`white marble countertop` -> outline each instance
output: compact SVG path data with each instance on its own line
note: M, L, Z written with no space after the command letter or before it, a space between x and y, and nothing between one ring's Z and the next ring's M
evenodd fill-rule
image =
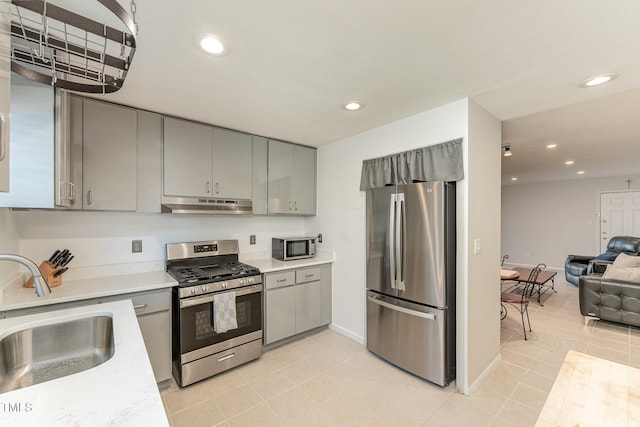
M14 426L151 426L169 426L168 422L131 301L127 300L110 303L74 308L0 320L0 338L23 328L97 315L108 315L113 317L115 353L111 359L96 367L83 372L5 393L0 394L0 423L3 427Z
M261 273L267 273L291 269L307 267L335 262L335 255L333 251L319 251L315 257L303 259L286 261L282 261L271 258L245 258L240 260L258 268Z
M29 307L33 307L100 297L153 290L177 286L177 282L164 271L151 271L141 273L117 275L104 277L64 280L60 286L51 288L53 293L44 297L36 297L33 288L25 288L17 281L0 290L0 311L6 311Z

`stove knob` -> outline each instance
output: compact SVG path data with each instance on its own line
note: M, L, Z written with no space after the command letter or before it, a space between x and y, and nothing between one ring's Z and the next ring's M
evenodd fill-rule
M249 284L255 283L254 282L254 278L252 277L248 279Z
M208 288L206 285L203 285L202 288L202 292L207 292Z
M193 295L195 295L197 291L196 288L191 288L190 293Z
M227 287L227 283L225 282L224 281L221 285L223 289L226 289Z
M240 279L239 282L239 284L242 285L240 286L245 285L245 281L244 279Z

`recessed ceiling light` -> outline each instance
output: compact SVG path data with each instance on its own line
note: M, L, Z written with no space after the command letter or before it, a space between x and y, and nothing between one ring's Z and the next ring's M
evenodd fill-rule
M205 34L200 37L199 43L200 47L206 52L216 56L221 56L227 53L227 49L222 41L218 36L211 34Z
M516 181L519 179L516 177L512 177L511 179L512 181Z
M361 109L364 107L364 103L360 101L351 101L344 103L342 106L342 108L348 111L356 111Z
M557 144L549 144L545 147L548 149L552 149L557 147Z
M583 88L591 87L603 84L611 81L615 79L619 76L617 73L607 73L590 78L581 83L579 86Z
M568 165L573 165L574 163L574 161L570 160L569 161L565 161L565 164Z
M580 175L584 174L586 172L582 171L577 171L577 174Z

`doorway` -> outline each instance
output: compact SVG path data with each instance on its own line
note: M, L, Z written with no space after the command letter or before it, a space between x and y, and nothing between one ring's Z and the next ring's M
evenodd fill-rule
M604 192L600 194L600 245L601 253L605 252L607 244L611 237L616 236L640 236L640 191L620 191L618 192Z

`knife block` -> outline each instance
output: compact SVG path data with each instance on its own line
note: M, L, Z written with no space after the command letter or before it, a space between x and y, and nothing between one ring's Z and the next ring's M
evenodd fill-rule
M62 285L62 276L53 277L54 274L63 267L55 267L48 261L43 261L39 267L42 276L47 282L50 287L56 287ZM24 285L24 287L31 288L33 287L34 280L32 276Z

